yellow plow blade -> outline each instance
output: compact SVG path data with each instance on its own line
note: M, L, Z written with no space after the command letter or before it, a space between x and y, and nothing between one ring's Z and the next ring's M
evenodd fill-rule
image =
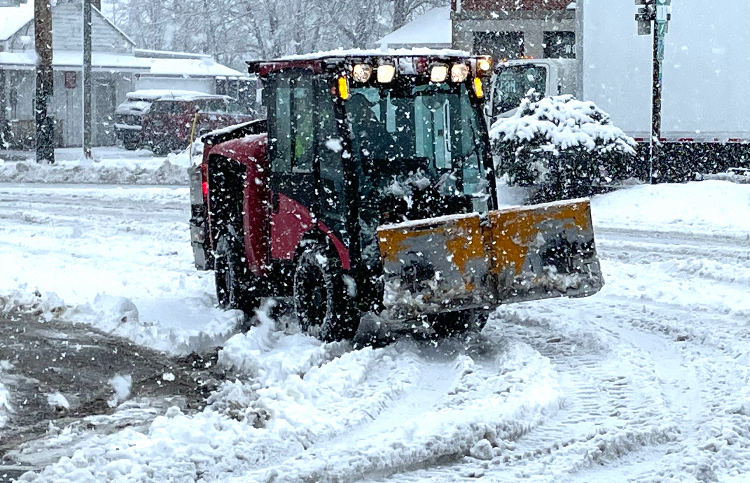
M477 213L442 217L382 226L377 229L385 278L385 306L396 316L410 318L418 315L470 308L492 308L501 304L563 296L580 297L591 295L599 291L604 283L596 253L589 201L585 199L497 210L481 215Z

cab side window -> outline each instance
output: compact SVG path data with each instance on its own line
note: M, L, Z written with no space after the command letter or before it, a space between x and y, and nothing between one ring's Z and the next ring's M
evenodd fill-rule
M266 107L274 114L270 118L274 120L269 127L269 143L271 155L271 168L273 172L287 172L291 171L291 148L292 142L291 119L291 88L289 79L279 76L269 81L268 92L274 94L270 96L271 101L271 105Z
M292 73L283 73L276 76L268 82L268 90L270 101L268 108L274 112L269 133L270 137L271 167L273 172L297 172L312 173L314 152L313 101L312 78L308 75L296 76Z

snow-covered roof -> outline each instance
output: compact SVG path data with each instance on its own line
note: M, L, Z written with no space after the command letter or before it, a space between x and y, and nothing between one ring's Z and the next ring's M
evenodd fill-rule
M4 41L8 39L22 27L33 19L34 11L34 1L19 5L18 7L0 7L0 41Z
M149 73L151 67L147 59L141 59L129 54L98 52L92 52L92 68L99 71L111 69L120 71L127 70ZM0 65L11 66L22 70L35 68L36 56L35 51L27 51L23 52L0 52ZM82 52L62 51L55 51L53 57L53 68L69 68L73 70L80 69L83 62Z
M162 59L137 57L131 54L98 52L92 52L92 68L99 71L110 70L139 72L143 75L172 75L198 77L233 76L243 76L246 75L216 62L212 58L208 57L197 59ZM0 65L12 67L23 70L34 69L36 60L36 56L34 50L24 52L0 52ZM69 68L73 70L80 69L83 61L81 52L61 51L54 51L53 66L57 68Z
M189 100L211 98L226 99L230 99L228 96L204 93L204 92L184 90L150 89L140 90L127 93L126 98L130 100L134 99L147 100L165 99L176 100Z
M423 46L427 45L444 46L450 46L452 43L452 31L450 15L451 8L448 6L433 9L391 33L378 40L377 44L418 45Z
M211 56L208 56L196 59L187 59L139 58L138 61L145 61L150 67L150 74L157 75L222 76L246 76L246 74L235 70L218 63Z
M402 56L406 57L413 56L466 56L471 54L465 51L449 49L439 49L420 47L418 48L408 48L390 49L386 48L376 49L338 49L305 54L291 55L267 61L270 62L277 60L281 61L292 60L311 60L334 57L344 57L349 56L353 57L380 56Z

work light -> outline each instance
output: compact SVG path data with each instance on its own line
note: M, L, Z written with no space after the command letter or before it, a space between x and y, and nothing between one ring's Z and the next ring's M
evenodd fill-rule
M438 83L443 82L446 80L448 73L448 67L442 64L438 64L431 67L430 73L430 81L434 83Z
M365 64L355 64L353 68L353 79L358 82L363 83L367 82L370 78L373 70L371 65Z
M455 83L463 82L467 79L469 72L469 67L465 64L455 64L451 66L451 81Z
M481 72L485 73L490 71L491 67L491 62L489 59L483 58L478 61L477 66L478 70Z
M383 64L378 66L377 71L377 78L378 82L383 83L390 83L395 76L395 66L391 64Z

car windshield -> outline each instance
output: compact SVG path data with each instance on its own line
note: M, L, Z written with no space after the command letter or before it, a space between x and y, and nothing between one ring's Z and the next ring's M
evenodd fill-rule
M347 117L351 125L353 150L370 182L382 187L411 174L440 189L441 194L470 196L485 188L480 182L482 178L482 163L486 147L480 135L481 109L472 104L466 84L415 82L407 77L402 77L386 87L357 87L352 89L350 98L345 102Z
M493 118L519 107L521 101L531 88L538 92L543 94L546 90L547 68L537 65L518 65L512 66L501 67L498 72L494 83L493 104Z
M196 107L201 111L199 112L208 113L223 114L228 112L228 104L226 100L222 99L200 99L196 101Z

